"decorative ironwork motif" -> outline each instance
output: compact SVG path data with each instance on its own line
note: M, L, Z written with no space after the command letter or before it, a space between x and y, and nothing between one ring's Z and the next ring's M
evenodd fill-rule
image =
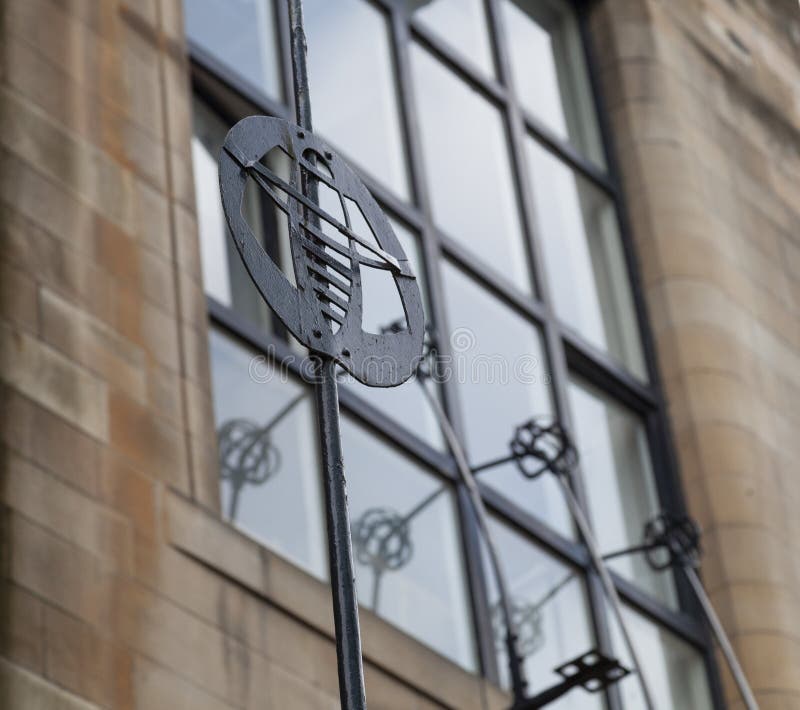
M282 459L279 449L270 440L272 430L295 409L307 394L302 391L277 412L270 421L260 427L251 421L243 419L236 419L225 422L218 431L220 473L222 480L229 480L232 487L228 513L229 520L235 520L238 508L239 496L245 485L262 485L279 471Z
M320 139L304 129L279 118L252 116L237 123L226 136L220 159L220 185L225 216L238 251L260 293L290 333L311 350L332 358L365 385L385 387L398 385L410 377L421 356L425 320L419 288L408 261L384 213L351 168ZM288 221L296 289L260 245L241 210L248 178L253 178ZM377 269L393 280L404 308L405 326L379 333L365 332L362 327L362 269ZM290 179L288 183L261 161L267 154L278 148L290 161ZM344 223L317 203L320 189L333 196L335 204L330 210L344 215ZM370 234L355 231L364 223Z
M381 583L386 572L399 571L411 560L414 551L410 527L411 518L388 508L372 508L365 511L352 525L352 537L356 559L358 563L371 569L373 576L373 583L371 609L377 613L380 599Z
M645 707L649 710L655 709L648 683L642 671L642 664L627 627L618 593L599 551L598 545L588 520L570 485L571 474L578 464L578 453L567 431L556 420L546 424L543 420L532 419L516 428L510 444L511 454L485 463L473 469L473 474L514 460L523 476L533 480L545 472L552 473L560 486L571 515L585 543L591 559L616 618L639 680ZM567 681L514 707L520 708L542 707L574 686Z
M621 664L617 659L606 656L597 650L593 649L555 668L555 672L562 677L562 681L528 699L515 703L512 710L532 710L544 707L552 703L574 688L581 687L589 693L599 693L621 680L629 674L630 670Z
M644 552L648 563L654 571L663 571L672 568L682 570L722 651L745 706L749 710L758 710L758 704L730 641L702 584L697 571L702 553L701 542L701 530L695 521L686 515L662 512L645 524L643 543L608 554L606 559Z
M228 514L230 520L236 520L240 492L246 485L259 486L265 483L279 471L282 459L279 449L271 441L271 426L261 427L246 419L234 419L225 423L218 431L220 470L221 478L230 482L231 492Z
M565 431L558 422L554 421L549 424L544 424L534 418L516 428L510 444L510 448L517 466L521 473L528 478L536 478L547 470L559 474L567 474L577 463L577 453Z
M377 572L398 570L405 566L413 555L413 544L410 538L409 521L395 511L387 508L371 508L364 512L355 522L352 529L353 544L357 561L363 565L371 567Z
M523 659L534 654L543 647L546 641L542 621L542 610L551 601L576 577L576 572L569 572L538 599L534 601L520 602L514 599L510 603L512 618L517 638L517 650ZM492 618L496 643L501 650L504 645L505 623L499 602L492 606Z
M516 636L516 648L520 658L524 659L538 652L544 645L546 640L543 628L541 608L532 603L511 600L510 604L513 626ZM491 616L496 645L499 651L505 651L506 643L506 631L503 610L499 602L492 606Z
M611 685L617 682L630 673L629 669L620 664L618 660L606 656L597 651L590 651L556 668L556 672L566 680L574 681L588 691L593 693L602 691Z
M663 570L672 567L698 567L702 551L700 542L701 532L696 522L686 515L679 515L663 512L645 524L644 537L645 556L649 565L655 570Z

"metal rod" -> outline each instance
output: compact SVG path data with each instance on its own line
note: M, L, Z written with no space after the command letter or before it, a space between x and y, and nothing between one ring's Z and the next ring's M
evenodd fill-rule
M597 543L586 517L566 478L562 475L554 474L560 484L563 491L572 516L576 523L587 547L595 569L600 577L605 592L619 625L625 643L638 676L646 707L650 710L654 710L655 706L647 682L643 673L643 667L640 661L622 614L622 605L614 583L599 552Z
M664 545L642 544L640 545L634 546L627 548L618 550L602 555L602 560L607 561L620 557L649 551L663 546Z
M516 460L517 456L512 454L489 461L474 467L471 470L473 474L479 473L491 468Z
M426 379L417 377L418 381L434 413L451 452L455 458L460 477L468 492L481 533L483 537L498 589L502 614L506 629L506 637L505 641L513 694L516 704L525 700L527 696L527 684L521 659L516 646L517 634L512 615L509 594L498 551L488 526L488 515L475 479L470 468L463 448L441 404L435 394L427 386Z
M335 376L335 364L332 359L316 357L316 394L323 465L330 572L341 706L345 710L366 710L366 704L362 661L360 629L347 504L346 484L339 426L339 412L337 382Z
M373 590L371 610L375 613L379 613L377 612L380 593L383 570L375 570L373 581Z
M289 12L290 34L295 110L297 124L303 128L310 131L312 127L310 96L306 57L307 53L307 44L304 30L302 0L288 0Z
M341 708L345 710L366 710L366 701L357 597L347 503L346 483L340 433L338 390L335 362L329 357L315 355L315 389L322 455L331 584ZM312 130L312 119L306 58L307 46L303 23L302 0L288 0L295 107L297 124L308 131ZM303 191L316 204L315 185L302 185ZM318 216L312 210L311 221L318 220Z
M758 705L752 690L743 671L730 641L694 568L686 565L682 568L697 598L710 625L736 683L745 706L749 710L758 710Z

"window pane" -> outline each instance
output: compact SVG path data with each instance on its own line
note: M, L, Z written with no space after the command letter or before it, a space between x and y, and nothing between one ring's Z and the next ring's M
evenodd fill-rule
M593 344L607 351L640 378L647 377L614 205L606 195L578 175L530 137L527 144L527 155L532 179L537 225L558 315Z
M709 710L713 708L706 669L702 655L690 645L628 607L623 607L623 616L644 670L644 676L655 706L655 710L673 710L679 708L695 710ZM639 679L632 673L619 683L624 709L637 710L645 706ZM620 659L625 666L633 670L632 662L618 625L614 619L611 625L613 644Z
M422 390L419 382L414 378L397 387L385 388L368 387L359 383L353 378L346 378L347 386L353 389L362 397L411 430L434 447L442 449L443 441L438 422ZM391 282L381 278L379 289L374 290L369 294L371 302L369 311L365 308L362 320L364 329L371 332L378 332L391 323L393 317L386 318L387 313L392 314L392 304L399 301L396 290L389 289ZM416 237L396 221L391 220L392 226L417 278L425 303L426 322L430 324L430 309L427 303L427 293L421 249ZM435 386L432 382L429 387Z
M394 71L386 19L381 12L364 0L304 0L305 28L308 40L308 65L314 129L328 138L370 173L405 199L408 195L407 177Z
M533 695L559 682L560 677L553 672L555 668L595 647L582 575L544 552L532 542L505 524L493 519L489 521L491 533L498 548L519 636L517 649L525 659L524 669L529 686L528 693ZM484 568L490 591L490 604L502 686L509 689L510 679L505 642L505 629L496 582L484 548ZM601 696L591 695L580 689L575 689L553 704L552 708L581 710L603 707Z
M587 78L582 45L573 11L563 0L503 0L501 5L514 82L519 99L525 108L544 123L559 137L571 142L596 162L603 163L603 156L598 133L593 99Z
M256 289L242 262L226 226L220 197L217 160L228 126L202 102L196 99L193 103L194 134L192 141L192 149L202 268L205 292L268 331L273 331L275 320L268 307ZM285 216L277 208L265 209L265 203L254 181L249 181L246 189L243 209L256 238L278 264L283 264L283 272L293 281L287 224ZM270 168L282 176L288 176L288 159L279 151L272 151L267 159Z
M342 422L342 433L359 601L393 624L469 670L475 669L475 658L460 542L453 497L450 487L345 417Z
M504 126L499 111L454 75L426 51L415 45L411 54L425 163L435 221L451 236L524 291L530 292L531 287L524 248Z
M277 39L273 4L272 0L186 0L184 7L187 36L225 65L255 87L273 98L281 99L280 66L277 51Z
M655 487L646 433L640 419L589 386L574 381L569 388L569 397L574 418L583 478L586 486L595 533L603 554L642 543L645 523L661 510ZM666 604L676 607L677 601L673 575L669 572L654 572L643 555L635 554L614 559L609 562L611 568L640 586Z
M319 485L320 466L315 438L316 427L313 411L313 396L310 389L284 377L262 358L216 330L211 330L210 336L213 394L220 449L222 509L228 519L284 556L321 578L327 577L323 522Z
M494 69L483 0L406 0L407 13L412 14L425 25L438 34L462 54L478 65L485 73L493 75Z
M452 374L459 382L459 396L466 437L465 445L472 465L476 465L506 455L515 427L533 417L552 414L550 382L540 334L534 326L507 308L452 265L444 264L444 281L451 349L453 353ZM543 475L532 481L523 477L512 462L480 473L481 480L550 523L564 534L571 534L572 527L559 485L551 475Z

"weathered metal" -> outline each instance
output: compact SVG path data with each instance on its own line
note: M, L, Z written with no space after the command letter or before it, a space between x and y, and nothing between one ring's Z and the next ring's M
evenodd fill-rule
M608 554L606 558L616 557L640 553L644 553L648 563L656 572L671 569L680 569L686 577L690 587L695 595L706 619L727 663L738 689L746 710L758 710L758 704L730 641L704 588L697 572L702 551L701 546L701 530L695 521L687 515L678 515L667 512L662 512L646 523L644 530L644 540L642 544Z
M236 124L226 136L220 160L220 184L223 206L233 240L244 263L259 292L291 334L315 353L331 358L365 385L383 387L397 386L409 378L420 360L424 333L424 316L419 288L407 258L384 213L354 172L327 144L304 128L278 118L252 115ZM248 182L254 180L288 221L295 287L262 247L241 210ZM366 332L362 326L363 305L362 270L375 269L394 282L405 310L405 327L381 333ZM290 179L288 183L261 161L275 148L285 153L290 165ZM316 193L323 188L336 198L335 210L344 216L344 220L319 206ZM359 234L355 225L366 223L371 233Z
M601 554L589 521L571 487L570 478L579 461L578 453L567 430L557 422L547 422L541 419L531 419L515 428L514 433L509 444L510 454L476 467L473 472L486 470L513 460L522 475L529 479L534 479L547 472L552 474L561 488L572 518L581 535L615 617L637 674L645 706L649 710L655 707L639 656L634 645L622 612L622 605L614 583ZM523 707L540 707L536 705L526 705Z
M415 276L385 215L357 176L329 145L311 133L312 120L301 0L288 0L296 125L275 117L251 116L237 123L226 136L219 163L222 205L233 241L256 288L289 332L311 351L321 448L331 582L341 705L347 710L366 709L358 610L347 505L346 483L339 424L337 364L367 386L388 387L399 385L411 376L421 355L424 332L422 299ZM244 190L251 178L287 219L294 285L262 247L243 214ZM405 323L391 332L373 333L363 330L362 269L376 269L394 283L404 308ZM268 166L270 153L281 150L289 162L289 180L285 180ZM334 195L343 220L320 206L320 190ZM247 480L247 474L237 477L238 490Z
M586 692L595 693L602 692L628 675L630 671L615 659L604 655L597 650L593 649L557 667L554 671L563 678L561 682L514 706L512 710L532 710L544 707L554 702L568 692L581 686Z

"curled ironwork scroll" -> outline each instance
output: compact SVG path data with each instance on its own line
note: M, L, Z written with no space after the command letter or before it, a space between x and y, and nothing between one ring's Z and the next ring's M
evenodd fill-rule
M424 318L420 290L407 258L384 213L355 173L325 142L307 130L279 118L252 116L237 123L226 136L220 160L220 184L224 213L238 251L258 290L289 332L312 351L330 357L365 385L384 387L399 385L410 377L421 357L424 332ZM295 287L261 246L241 210L248 180L252 178L288 220ZM392 279L402 302L405 318L401 326L379 333L366 332L362 326L363 303L362 270L375 269ZM288 157L290 178L288 182L265 164L264 157L277 148ZM318 195L327 195L325 209Z

